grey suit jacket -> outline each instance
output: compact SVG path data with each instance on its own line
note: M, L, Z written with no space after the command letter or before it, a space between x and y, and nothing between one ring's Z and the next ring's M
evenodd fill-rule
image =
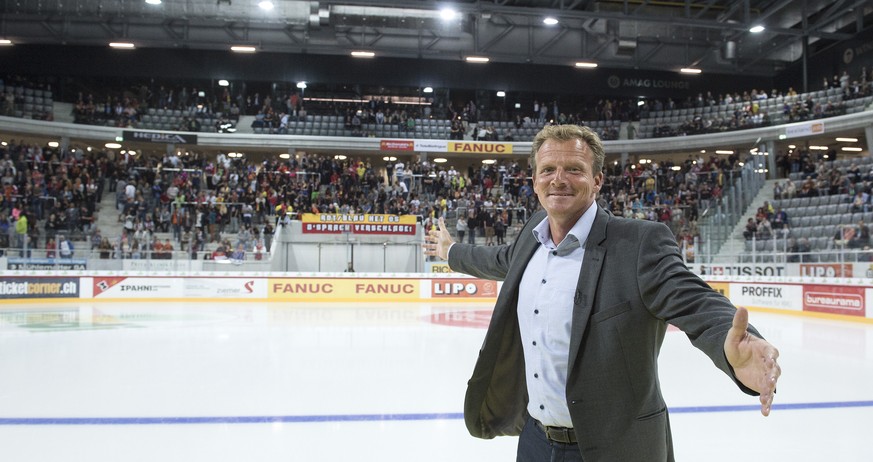
M673 461L673 454L668 414L660 389L657 359L668 323L676 326L747 394L756 394L736 380L722 348L736 308L684 266L674 236L664 224L615 217L599 207L587 243L574 301L566 396L581 454L586 462L609 461ZM531 218L511 245L484 247L456 243L450 250L449 265L454 270L485 279L504 280L466 395L464 411L466 426L473 436L484 438L519 434L528 415L524 362L517 317L517 301L521 277L538 244L531 231L546 215L540 211Z

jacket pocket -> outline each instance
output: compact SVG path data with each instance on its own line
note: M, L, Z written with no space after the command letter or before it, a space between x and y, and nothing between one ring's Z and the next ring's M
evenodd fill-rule
M665 406L656 411L644 414L637 417L636 420L641 421L653 419L663 415L666 413L667 409Z
M615 305L593 314L592 321L596 323L601 322L612 317L619 315L631 310L631 305L629 301L625 301Z

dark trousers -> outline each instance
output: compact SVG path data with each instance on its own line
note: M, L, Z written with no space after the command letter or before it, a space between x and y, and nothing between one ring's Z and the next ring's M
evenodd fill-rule
M535 423L534 419L529 417L519 438L516 462L584 462L576 444L566 444L549 441L543 431Z

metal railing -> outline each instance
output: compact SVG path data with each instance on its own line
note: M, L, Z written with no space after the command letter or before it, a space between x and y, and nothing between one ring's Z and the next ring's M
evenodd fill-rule
M718 254L749 206L766 182L766 172L757 168L751 163L747 163L740 171L725 171L725 185L720 198L711 200L705 204L701 204L703 211L700 216L699 225L700 240L694 245L698 251L698 258L712 258Z

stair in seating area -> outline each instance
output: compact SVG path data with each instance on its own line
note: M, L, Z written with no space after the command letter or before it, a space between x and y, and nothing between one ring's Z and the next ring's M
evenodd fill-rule
M729 237L722 246L719 252L719 256L728 258L740 255L745 250L745 240L743 236L743 232L748 219L756 216L758 208L762 207L766 201L772 204L774 197L774 187L776 183L786 181L783 179L777 179L775 180L767 180L755 198L745 211L745 212L732 231Z

